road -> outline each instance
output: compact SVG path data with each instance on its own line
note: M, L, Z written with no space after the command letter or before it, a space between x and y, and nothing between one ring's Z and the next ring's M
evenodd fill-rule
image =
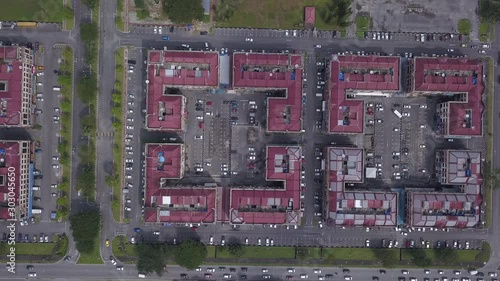
M113 53L120 46L132 46L143 49L154 47L159 48L166 46L174 48L184 43L201 48L206 41L214 48L226 47L230 50L256 49L294 49L308 55L310 61L304 66L310 77L315 76L314 57L319 54L323 56L333 52L359 50L392 53L400 53L411 52L415 54L426 53L444 54L448 48L454 48L457 54L465 54L472 58L477 57L477 51L469 48L460 48L456 43L438 42L417 45L414 41L379 41L350 39L341 39L266 37L255 37L254 42L248 43L243 40L249 35L233 36L217 35L207 37L189 33L169 34L170 42L161 41L161 36L142 31L138 29L132 33L121 33L115 28L114 15L116 8L116 1L101 1L100 16L99 86L98 107L98 134L112 133L110 109L110 94L113 89L115 71ZM259 226L246 226L234 231L227 226L216 225L203 227L195 234L206 242L211 234L216 238L229 233L239 238L275 237L276 245L293 245L297 243L305 245L323 245L332 246L339 245L343 239L376 239L389 238L398 239L402 237L392 230L375 230L368 233L361 228L353 230L331 229L319 229L313 226L314 216L311 206L314 202L313 194L309 191L306 195L306 226L298 230L272 229ZM105 260L110 254L109 248L105 248L104 241L118 233L132 234L133 229L141 221L133 220L131 224L118 224L113 220L110 207L111 191L104 183L105 176L109 174L112 161L112 139L108 137L97 137L97 171L96 178L98 203L103 215L103 230L101 234L101 253ZM37 41L47 46L58 44L67 44L74 48L75 54L75 76L79 75L85 66L81 60L83 51L78 32L80 23L90 20L90 12L78 1L73 1L75 12L75 28L71 31L39 30L35 32L27 30L0 30L0 37L17 42ZM493 256L484 269L495 270L500 262L500 224L493 223L488 230L476 230L454 231L446 234L447 240L487 240L492 244ZM73 146L81 141L79 115L84 106L75 97L74 101ZM88 270L88 274L109 274L114 277L119 277L113 267L95 267L99 270L90 270L86 265L75 266L75 278L78 278L78 272ZM497 26L495 40L487 54L497 63L499 50L500 26ZM443 234L435 232L413 233L407 238L443 239ZM314 91L310 87L307 94L306 112L313 112L317 104ZM500 168L500 141L494 141L493 164L495 168ZM182 227L162 228L162 236L166 239L184 231ZM72 189L72 208L74 212L86 206ZM306 158L314 159L314 143L305 140L304 152ZM303 125L307 131L312 130L316 120L314 114L307 114ZM306 167L307 186L313 186L314 165L310 165ZM72 188L76 180L79 160L76 154L73 160ZM494 99L494 117L500 116L500 99ZM500 204L493 204L492 209L494 221L500 214ZM493 122L494 140L498 137L496 132L500 132L500 122ZM493 202L500 201L500 192L495 190L493 194ZM499 79L500 73L495 72L495 86L500 87ZM359 269L359 274L370 274L368 269ZM72 243L69 255L77 255ZM322 49L313 49L314 44L322 44ZM327 140L321 135L317 135L319 139ZM57 272L52 277L58 278ZM44 157L50 156L49 151ZM56 268L61 265L52 265ZM46 265L50 271L50 265Z
M371 269L363 268L349 269L350 272L344 272L339 268L286 267L280 266L250 266L246 267L246 272L242 271L242 267L234 267L234 272L230 271L231 266L224 266L224 272L217 266L201 267L199 271L188 271L177 266L169 266L166 273L163 277L151 276L146 280L169 280L180 279L181 274L187 274L187 280L202 280L207 272L207 268L214 268L216 271L211 273L214 280L222 280L224 274L232 274L228 280L237 280L243 275L247 275L247 280L262 280L264 275L270 275L272 280L285 280L286 276L293 276L295 280L318 280L319 276L333 275L330 280L336 281L343 280L345 276L352 276L354 280L372 280L372 276L378 276L380 281L392 281L397 280L397 277L415 277L422 281L424 277L431 278L435 278L448 277L450 281L452 277L471 277L467 272L462 270L458 276L451 270L444 270L443 274L438 274L436 269L431 270L429 274L425 274L423 269L409 269L409 274L403 275L401 270L386 270L386 274L381 274L378 268ZM116 280L137 280L137 273L134 265L125 265L123 271L117 271L114 266L98 265L76 265L61 263L57 264L37 264L33 270L37 272L37 280L107 280L111 279ZM28 272L25 264L21 264L15 275L4 275L0 276L0 280L25 280ZM299 276L306 274L307 278L299 278ZM289 268L295 272L287 272ZM321 273L313 273L319 269ZM263 272L265 268L268 272ZM70 271L71 275L67 276Z

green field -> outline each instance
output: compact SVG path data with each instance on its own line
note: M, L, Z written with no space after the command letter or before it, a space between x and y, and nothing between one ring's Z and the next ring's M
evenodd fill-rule
M461 263L476 262L476 256L482 251L478 250L454 250L457 254L458 258L458 262ZM438 261L435 255L435 253L434 249L424 249L425 253L426 253L426 257L430 258L432 262L446 262L444 261ZM410 252L413 250L409 249L402 249L401 252L401 260L406 261L407 261L411 260L411 256Z
M100 249L99 236L98 234L94 242L94 247L92 252L90 253L81 253L77 263L80 264L103 264L103 261L100 255Z
M361 39L365 38L365 32L368 32L372 27L372 22L371 17L367 16L357 16L356 19L356 36Z
M213 246L209 245L211 246L206 246L207 250L207 258L215 258L215 252L216 246Z
M377 260L372 249L366 248L323 248L323 259L334 260L359 260L357 261ZM394 250L397 251L397 249Z
M6 243L0 243L0 254L3 256L8 255L10 247L15 247L16 251L16 255L52 255L53 250L56 243L18 243L14 246L9 245Z
M339 30L336 26L325 23L319 15L319 9L325 4L327 0L226 0L231 2L233 8L226 9L233 11L232 15L226 20L216 23L220 27L236 27L259 28L294 29L302 29L304 26L304 7L309 6L316 6L316 21L315 25L317 29L332 30ZM224 1L219 1L218 11L224 10L221 6ZM228 8L228 5L223 6Z
M4 21L27 21L50 22L62 22L63 17L61 12L63 5L63 0L18 0L14 1L10 0L0 0L0 18Z
M488 104L487 113L487 124L488 122L487 131L487 145L486 162L488 166L486 169L491 170L492 169L493 143L493 133L492 129L494 107L493 109L494 101L494 75L490 75L494 73L494 63L492 58L488 58L488 73L489 71L487 86L487 91L488 95L487 98ZM486 221L484 227L489 228L492 222L492 190L491 181L486 177L485 185L486 187L485 197L484 199L486 203Z
M124 243L125 247L125 251L122 250L120 246L120 240L122 237L126 243L128 239L124 236L115 236L112 241L111 245L113 254L117 258L125 256L136 256L136 249L135 244Z
M239 258L263 258L286 259L295 259L295 247L270 247L248 246L244 246L244 254ZM217 253L217 258L235 258L226 250L222 250L218 246Z
M485 42L489 41L490 33L489 28L490 30L490 26L489 22L481 21L479 27L479 38L481 42Z
M458 22L458 31L459 33L464 35L469 36L471 28L470 25L470 20L468 19L460 19Z

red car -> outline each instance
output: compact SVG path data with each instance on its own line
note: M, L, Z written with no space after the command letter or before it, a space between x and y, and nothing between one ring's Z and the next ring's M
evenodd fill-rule
M211 101L207 101L206 104L207 106L211 106L212 104L212 102Z

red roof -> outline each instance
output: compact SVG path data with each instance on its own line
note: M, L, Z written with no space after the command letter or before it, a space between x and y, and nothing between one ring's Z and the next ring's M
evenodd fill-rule
M179 131L184 129L184 96L176 95L166 95L160 94L164 91L162 85L158 84L149 84L149 93L147 101L147 129L168 130L174 130Z
M268 98L267 127L267 131L282 132L299 132L302 128L301 122L302 110L301 92L302 82L302 57L299 55L275 54L241 53L235 53L233 57L233 88L251 88L274 89L286 89L287 93L286 98L280 98L274 97ZM264 67L268 69L256 72L248 69L254 67ZM281 67L282 72L273 72L269 70L273 68Z
M4 160L5 165L0 166L0 174L6 177L3 179L5 180L4 184L0 186L0 203L7 203L8 199L8 193L10 192L9 187L11 186L15 187L13 191L15 200L15 205L19 207L19 191L21 172L21 168L20 143L16 141L0 141L0 159ZM0 207L0 219L7 219L11 218L8 208L5 204L5 207ZM10 167L10 169L15 168L14 177L6 176L13 171L8 172ZM1 151L6 151L2 154ZM11 185L11 179L13 180Z
M315 22L315 7L305 7L305 23L308 24L314 24Z
M171 188L167 185L161 187L161 179L179 179L183 177L182 166L184 164L183 157L184 153L182 144L146 144L146 179L145 202L146 209L144 217L147 222L202 222L209 223L215 220L213 208L215 207L215 189L207 189L192 187L175 187ZM155 208L159 206L159 210Z
M329 131L333 133L363 133L364 108L362 100L358 100L346 99L346 90L353 91L399 91L399 70L400 62L399 57L357 56L339 56L331 61L331 75L329 115ZM388 74L379 74L375 71L382 71ZM372 69L376 73L369 73ZM343 75L343 82L339 77ZM357 69L357 73L353 72Z
M169 86L172 87L181 86L214 87L218 86L219 61L217 52L177 51L149 50L148 78L149 82L148 86L147 107L147 128L159 130L169 130L180 131L184 130L184 97L177 95L165 95L165 88ZM192 68L199 68L198 70Z
M4 61L0 66L0 81L6 84L6 91L0 91L0 125L21 125L22 103L22 73L23 75L22 63L17 58L17 54L18 50L17 47L0 47L0 61ZM27 83L32 83L31 78Z
M444 57L438 58L415 58L414 69L414 90L420 92L427 92L454 93L458 92L467 93L467 98L466 102L461 102L455 101L449 102L448 121L448 130L447 135L467 135L478 136L482 135L482 115L483 111L482 96L484 89L482 64L476 60L448 58ZM446 76L436 75L425 73L429 71L462 71L461 76L447 75ZM471 126L464 126L466 114L470 114ZM473 79L473 75L477 76Z
M266 179L269 181L280 181L284 182L284 189L274 189L252 188L245 189L231 188L231 208L238 211L234 212L232 220L237 220L245 223L256 224L280 224L287 223L287 213L285 209L289 212L300 210L300 176L302 168L302 153L300 147L272 146L267 146L266 171ZM245 210L243 208L253 206L259 207L270 210L268 212ZM293 203L293 208L287 209L290 203Z

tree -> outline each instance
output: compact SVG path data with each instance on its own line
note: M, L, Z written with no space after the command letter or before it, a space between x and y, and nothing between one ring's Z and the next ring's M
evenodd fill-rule
M450 248L435 248L434 251L436 259L440 261L446 262L446 264L452 264L457 263L459 259L458 255L456 251Z
M324 22L328 24L334 25L338 27L346 27L350 25L349 17L350 17L352 13L351 4L351 0L330 0L326 5L319 10L319 15Z
M398 259L397 252L391 249L379 249L373 248L373 252L376 258L381 261L383 266L386 268L394 268Z
M70 228L72 232L73 237L75 241L77 250L82 253L91 253L95 247L99 247L94 243L99 234L100 226L100 214L98 210L91 210L78 213L70 217Z
M185 0L181 1L177 0L163 0L163 14L167 17L173 22L177 24L185 24L190 23L194 20L200 20L203 18L204 10L202 5L201 0Z
M99 0L82 0L82 3L91 9L92 9L96 8L99 4Z
M155 273L159 276L162 276L164 270L163 269L165 263L164 250L163 245L159 244L141 244L136 244L136 249L138 260L136 267L138 272L148 275Z
M228 242L227 249L230 254L235 257L240 257L244 255L245 251L245 249L242 244L238 241L233 241L229 240Z
M64 5L63 9L62 10L62 15L64 19L71 20L73 19L74 13L73 9L72 9L68 6Z
M206 246L199 241L192 240L186 240L181 243L178 247L175 253L175 260L178 265L186 268L191 270L196 268L202 264L205 259L207 255L207 251Z
M424 249L418 248L414 249L409 250L412 260L416 266L421 267L426 267L432 264L432 260L426 256L426 251L425 253Z
M500 169L496 168L497 169L493 169L490 162L489 161L485 163L484 176L485 180L491 184L492 188L500 188Z

